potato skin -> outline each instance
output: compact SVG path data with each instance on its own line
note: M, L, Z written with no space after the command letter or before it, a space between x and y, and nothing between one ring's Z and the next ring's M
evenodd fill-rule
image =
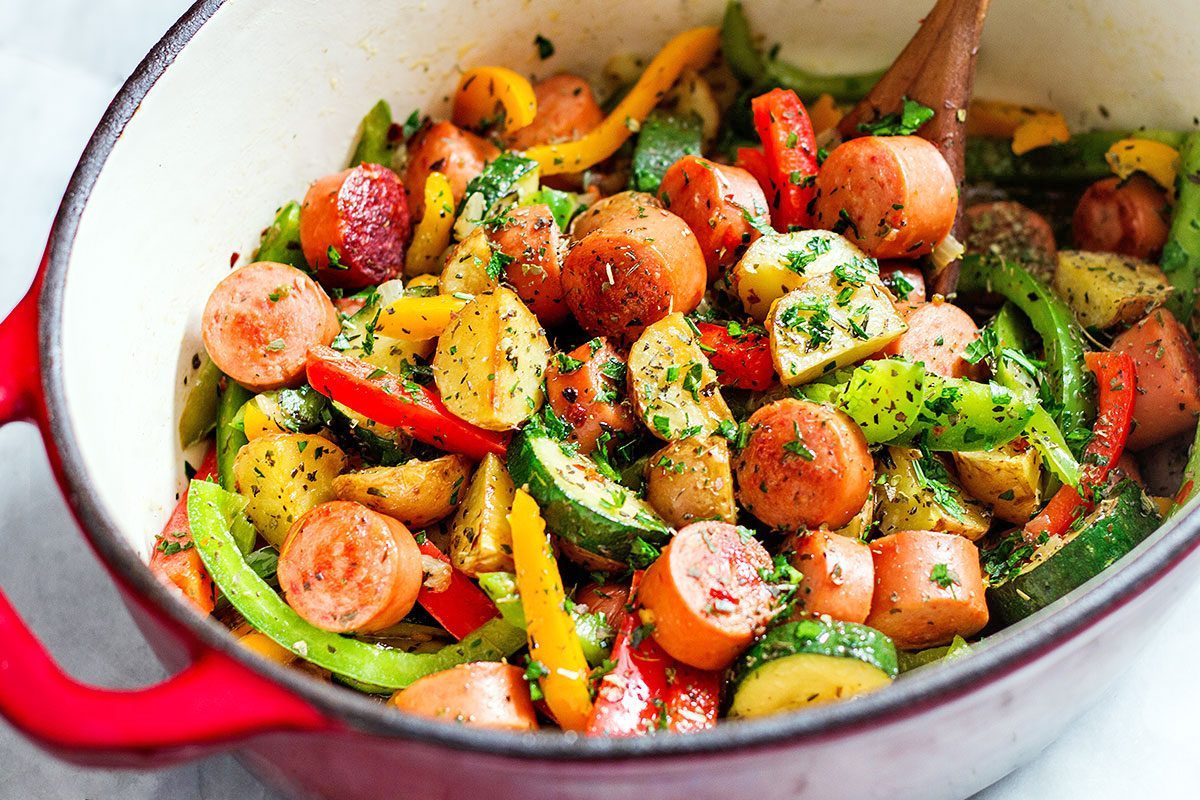
M453 513L466 489L472 463L464 456L454 454L427 461L410 461L396 466L371 468L338 476L333 480L333 490L339 499L353 501L394 518L415 529L420 529L439 521Z
M276 546L281 545L291 525L311 509L335 498L333 480L346 468L346 455L337 445L320 436L308 434L278 434L259 437L240 448L234 463L235 490L249 499L247 515L265 540Z
M771 403L757 410L749 419L751 433L746 446L739 454L736 461L737 495L742 507L769 525L792 531L804 528L839 528L850 522L860 511L870 495L874 466L861 430L841 412L820 404L788 398Z
M454 567L473 577L483 572L501 571L514 572L515 568L512 556L512 533L507 519L515 494L515 486L499 456L489 453L477 468L450 527L449 554Z
M914 529L957 534L973 541L983 536L990 528L991 512L965 493L957 481L947 475L946 484L960 502L962 509L961 518L954 515L937 501L930 490L920 482L913 465L922 456L918 450L887 446L881 455L878 470L880 477L876 485L878 527L881 534Z
M434 377L443 402L452 413L480 427L491 430L515 429L540 407L544 399L543 380L550 356L549 342L537 319L512 290L499 286L490 292L479 295L465 305L439 339L433 362Z
M668 523L677 528L702 520L718 520L735 524L737 517L737 509L734 499L729 447L727 441L718 435L709 437L683 439L669 444L653 455L647 465L646 478L647 500Z
M1023 525L1033 517L1042 503L1040 458L1026 440L1020 439L1005 444L993 451L963 452L953 454L959 481L967 492L991 507L995 516L1013 524Z
M1136 323L1154 308L1166 301L1172 290L1169 280L1156 264L1113 253L1078 251L1060 251L1052 285L1073 310L1083 327L1103 329Z

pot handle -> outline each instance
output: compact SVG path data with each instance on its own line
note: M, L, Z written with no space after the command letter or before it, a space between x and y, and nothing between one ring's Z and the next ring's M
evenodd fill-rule
M227 748L252 735L280 731L311 731L329 729L329 723L309 703L222 653L193 644L193 661L188 667L159 684L135 690L112 690L80 683L62 671L0 590L0 714L25 734L62 758L90 765L117 766L161 766L165 760L180 760ZM37 303L41 284L40 277L0 327L0 425L19 420L44 421L37 347ZM159 622L184 635L177 625L158 613Z

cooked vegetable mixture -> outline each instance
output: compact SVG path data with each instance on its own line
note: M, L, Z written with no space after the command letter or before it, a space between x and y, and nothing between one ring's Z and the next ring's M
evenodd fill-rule
M532 80L500 65L469 68L453 90L451 119L395 118L382 100L365 116L347 168L313 181L303 199L282 204L254 256L215 285L202 314L203 344L179 423L181 444L210 450L152 551L151 567L204 615L215 615L257 654L384 700L403 712L519 732L552 726L602 737L684 732L883 690L903 672L967 654L979 638L1039 612L1119 561L1192 495L1200 470L1197 447L1181 481L1143 480L1136 459L1196 430L1200 399L1196 296L1200 275L1200 133L1141 130L1072 132L1057 111L969 98L970 70L937 97L919 75L814 76L776 58L735 1L720 26L682 31L651 59L613 58L604 92L574 74ZM541 35L529 45L550 58L555 46Z

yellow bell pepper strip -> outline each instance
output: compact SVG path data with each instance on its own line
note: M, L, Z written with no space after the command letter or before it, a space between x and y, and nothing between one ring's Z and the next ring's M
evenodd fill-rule
M256 397L247 402L243 407L242 413L243 421L243 429L247 440L253 440L265 435L283 433L287 432L275 420L261 409Z
M589 669L571 617L565 608L566 598L557 564L545 531L545 524L537 504L525 490L518 489L508 518L512 531L516 579L525 612L531 663L539 666L539 684L549 709L562 729L578 731L585 730L592 706L588 685Z
M467 303L464 299L450 295L439 295L429 297L407 296L398 299L382 309L375 327L375 334L398 339L421 341L437 337L446 329L452 319Z
M1053 144L1060 144L1069 140L1070 134L1064 117L1058 112L1048 109L1000 101L974 100L970 104L967 121L967 135L1012 139L1013 154L1020 155L1037 148Z
M530 82L515 71L504 67L487 66L470 69L462 75L453 100L452 121L460 127L480 130L498 126L500 130L507 133L515 131L528 125L533 121L537 111L536 95Z
M422 287L432 287L436 290L439 285L439 275L432 273L426 273L414 277L407 282L406 289L416 289Z
M542 176L576 172L590 168L615 153L666 94L685 68L701 69L714 57L719 47L720 35L717 27L700 27L680 33L667 43L650 63L637 82L616 107L598 126L582 138L569 142L536 146L526 150L525 155L539 163Z
M419 275L439 272L441 265L441 256L449 244L455 217L452 190L448 180L444 174L433 170L427 177L424 188L424 213L417 226L405 260L405 275Z
M294 662L297 656L262 633L247 627L249 631L239 636L238 644L256 653L266 659L285 666Z
M1124 180L1138 172L1143 172L1169 193L1174 193L1181 155L1178 150L1162 142L1136 138L1127 138L1115 142L1105 154L1105 159L1115 175Z
M808 112L815 133L819 135L836 127L844 114L838 107L832 95L826 93L821 95L815 102L808 106Z

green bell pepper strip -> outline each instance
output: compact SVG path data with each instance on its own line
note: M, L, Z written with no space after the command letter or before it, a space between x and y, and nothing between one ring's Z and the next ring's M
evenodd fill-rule
M253 627L301 658L348 679L393 690L402 689L422 677L466 662L495 661L511 656L527 644L525 632L499 619L490 621L465 638L434 653L414 654L387 648L319 629L305 621L248 565L230 535L230 528L246 507L246 498L225 491L209 481L192 481L189 493L188 512L195 546L210 575L229 601Z
M1034 397L1038 395L1040 372L1025 355L1032 347L1032 335L1027 322L1020 310L1010 302L1005 302L989 326L996 336L992 354L993 376L997 383L1015 391L1023 391ZM1076 488L1080 479L1080 468L1060 430L1048 413L1039 404L1027 424L1025 435L1039 452L1043 462L1058 481Z
M218 411L220 393L219 384L222 373L211 359L205 356L201 365L191 377L189 389L180 416L178 428L181 447L187 448L203 440L215 429Z
M584 607L568 602L568 610L574 622L576 634L582 646L585 658L590 666L598 666L609 656L615 634L614 629L598 614L587 612ZM481 587L498 608L504 621L522 630L526 629L526 618L514 574L506 572L480 573L477 578Z
M242 407L255 395L230 378L225 377L225 387L221 392L216 425L217 468L219 484L227 491L235 491L235 480L233 472L234 461L240 448L248 442L244 432L241 413Z
M548 206L560 230L566 232L574 217L585 209L587 205L579 194L568 192L547 187L543 187L519 204L525 206L543 204Z
M1096 411L1093 378L1084 361L1083 335L1069 307L1044 283L1014 262L973 254L963 258L958 290L960 294L995 292L1005 297L1024 313L1041 339L1047 368L1048 396L1054 405L1048 409L1074 455L1080 453L1089 438Z
M387 102L380 99L364 117L358 129L358 137L348 164L350 168L356 167L363 163L371 163L391 168L395 146L389 134L393 124L392 112Z
M840 370L817 382L800 387L797 393L809 400L826 403L840 409L859 425L868 443L877 444L892 442L907 432L916 421L923 406L925 370L921 363L898 359L876 361L868 361L857 367Z
M263 403L260 407L269 416L271 420L283 429L290 432L306 432L316 429L329 421L328 404L327 398L314 390L311 386L304 385L298 388L285 388L262 393L258 402Z
M1112 171L1105 157L1106 152L1117 141L1127 138L1138 138L1158 141L1177 148L1183 145L1185 133L1167 130L1141 129L1140 130L1094 131L1075 134L1065 143L1040 147L1021 155L1013 154L1010 138L968 137L965 150L965 168L967 182L985 181L1000 184L1071 184L1092 181L1112 176Z
M286 264L305 271L310 271L303 253L300 238L300 204L294 201L289 201L278 210L273 222L263 233L259 247L253 258L257 261L267 261Z
M1190 133L1180 147L1180 164L1176 181L1176 200L1172 215L1168 238L1162 253L1161 266L1175 290L1165 304L1179 320L1189 325L1195 336L1196 326L1192 324L1197 295L1200 290L1200 133Z
M869 92L883 75L883 70L857 74L835 75L817 75L783 61L764 56L754 44L749 24L741 2L734 1L727 4L721 27L721 45L725 61L739 79L757 88L756 94L761 94L773 88L792 89L803 99L809 100L828 93L838 100L851 101L859 100Z
M1170 517L1175 515L1180 510L1197 494L1197 489L1200 485L1200 426L1198 428L1189 453L1189 457L1184 468L1181 485L1166 516Z
M957 634L949 645L917 651L897 651L897 660L900 673L903 674L919 667L941 662L953 660L970 654L972 648L963 637Z

